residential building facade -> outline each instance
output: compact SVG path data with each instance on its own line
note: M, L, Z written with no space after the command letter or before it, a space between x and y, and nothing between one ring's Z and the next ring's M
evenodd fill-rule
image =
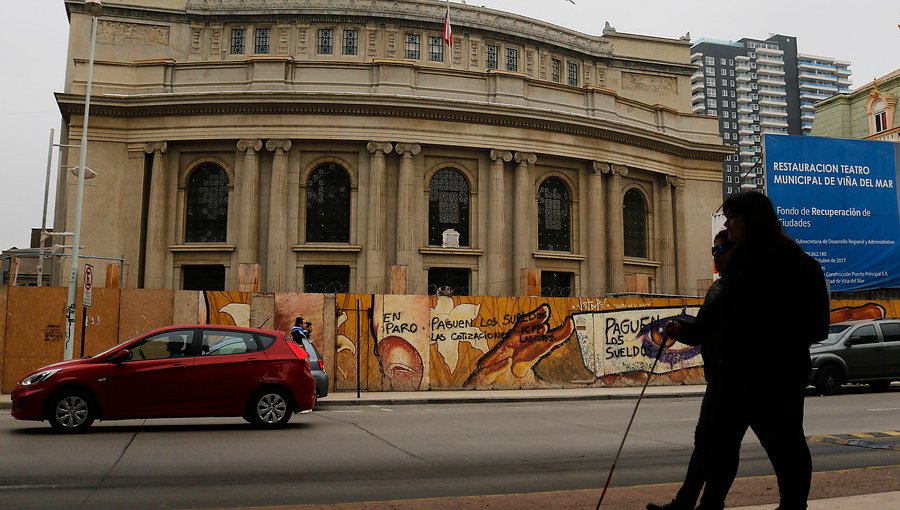
M849 63L829 58L798 54L796 37L774 35L765 40L745 38L735 42L701 39L692 46L692 61L697 68L692 78L692 108L695 113L717 117L724 144L732 146L735 153L727 157L723 165L723 197L747 190L765 191L765 178L762 151L763 134L809 135L815 114L813 106L815 102L837 93L849 91Z
M398 0L123 0L105 2L98 29L87 159L97 174L85 191L82 231L83 254L125 256L125 287L219 290L511 295L591 295L631 292L694 294L710 276L708 218L721 202L721 163L727 152L712 119L692 113L689 93L692 70L689 41L621 33L609 26L597 37L495 10L452 4L453 46L441 39L446 2ZM90 43L90 18L80 0L66 0L71 25L66 89L56 97L64 117L63 144L74 144L81 136ZM63 172L56 194L55 230L71 230L74 217L75 177ZM77 164L77 150L62 154L67 165Z

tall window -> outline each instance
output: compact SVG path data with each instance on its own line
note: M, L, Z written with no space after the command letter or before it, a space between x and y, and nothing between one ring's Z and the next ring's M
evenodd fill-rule
M450 229L456 230L459 234L459 245L464 246L469 246L469 183L463 174L457 170L449 168L444 168L435 173L431 180L429 187L429 245L443 245L443 231Z
M317 54L322 55L329 55L333 53L333 29L319 29L317 33Z
M499 56L498 55L499 49L497 45L487 44L486 47L486 67L489 69L497 69Z
M518 50L513 48L507 48L506 53L506 70L515 72L518 71Z
M879 133L888 129L887 126L887 117L886 112L887 111L883 110L874 114L875 132Z
M406 58L411 59L418 60L420 57L420 36L417 34L406 34Z
M270 29L266 28L257 28L255 31L255 54L266 54L270 53Z
M436 62L443 62L443 55L444 41L441 37L431 36L429 38L429 60Z
M231 54L243 54L245 51L245 28L235 28L231 30Z
M186 196L186 211L185 242L226 242L228 204L228 176L224 169L215 164L203 164L192 171L187 183Z
M568 85L573 86L578 86L578 64L569 62L568 65Z
M551 81L559 83L561 80L561 61L558 59L551 59Z
M358 30L343 30L343 55L357 55L358 51Z
M623 201L624 236L624 255L630 257L647 258L647 206L643 196L640 192L635 189L630 189L625 195Z
M551 177L543 182L539 188L538 207L538 225L539 249L554 251L569 251L571 246L570 233L570 196L566 184L559 178Z
M350 203L351 185L349 176L344 168L334 163L328 163L321 165L311 172L307 182L307 197L306 242L349 242L350 236Z

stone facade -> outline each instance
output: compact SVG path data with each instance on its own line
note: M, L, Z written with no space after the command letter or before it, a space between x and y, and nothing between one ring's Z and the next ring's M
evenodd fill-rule
M730 151L721 144L715 119L690 114L690 41L623 34L608 26L601 36L590 36L504 12L453 3L453 47L440 41L445 2L392 0L106 0L99 22L89 129L88 166L99 174L85 190L82 232L83 254L126 258L125 286L184 289L186 270L220 268L224 290L279 291L303 290L312 268L338 266L349 270L347 291L366 293L427 293L430 272L438 268L467 270L469 294L522 295L535 292L527 282L549 273L571 275L571 294L589 296L631 291L695 295L711 275L708 247L711 215L720 204L721 162ZM67 0L71 24L66 89L57 96L69 145L80 140L90 38L90 19L79 0ZM321 167L340 168L348 180L349 233L339 242L311 241L311 178ZM465 178L466 242L457 247L429 241L430 183L445 168ZM213 242L190 241L191 177L201 168L217 168L225 178L220 199L228 207L221 240ZM567 249L539 249L542 186L550 180L564 185ZM644 235L642 256L626 256L623 202L638 196L643 200L643 222L635 228ZM66 172L57 187L55 230L72 229L76 179ZM77 164L78 150L69 150L66 164Z

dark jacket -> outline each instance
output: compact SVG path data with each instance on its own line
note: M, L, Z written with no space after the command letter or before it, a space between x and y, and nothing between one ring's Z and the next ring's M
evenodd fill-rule
M729 277L721 294L722 312L726 317L728 337L722 344L723 371L739 376L751 372L773 375L805 375L810 371L809 345L827 336L830 308L830 301L822 269L816 261L804 253L798 245L787 237L779 237L764 243L744 243L733 250L729 266Z

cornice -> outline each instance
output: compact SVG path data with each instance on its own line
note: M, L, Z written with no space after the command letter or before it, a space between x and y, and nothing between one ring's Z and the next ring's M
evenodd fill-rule
M440 24L447 7L447 2L435 0L205 0L187 0L186 13L192 16L261 16L334 15L392 19L404 18L408 20ZM593 36L531 18L473 5L455 3L450 6L451 18L455 31L471 29L502 33L512 36L564 47L596 56L607 56L612 54L612 44L601 36Z
M297 114L359 116L430 120L529 129L589 137L695 159L720 161L733 152L728 147L688 139L661 132L607 119L501 104L443 99L436 101L419 97L390 97L361 94L331 94L296 92L217 92L219 93L151 94L136 96L97 96L92 98L91 116L135 118L199 115ZM58 93L56 97L60 109L65 119L83 114L84 96Z

